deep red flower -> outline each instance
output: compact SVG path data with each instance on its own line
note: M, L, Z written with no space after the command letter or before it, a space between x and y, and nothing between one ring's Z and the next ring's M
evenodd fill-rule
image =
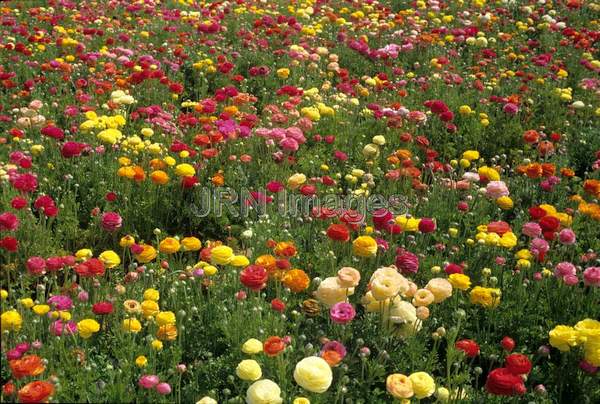
M17 239L13 237L8 236L1 239L0 240L0 248L2 248L10 252L17 252L19 243Z
M502 339L501 344L502 348L508 352L510 352L514 349L516 345L514 340L510 337L506 336Z
M113 311L113 304L107 301L103 301L97 303L92 306L92 310L94 314L99 315L107 315L112 313Z
M471 358L475 357L479 354L480 350L480 348L478 344L473 340L469 339L464 339L456 342L455 345L456 349L458 349L462 351L466 354L467 357Z
M328 228L326 233L331 240L344 242L348 241L350 237L350 233L348 227L343 224L331 224Z
M526 391L522 378L518 375L511 372L506 368L498 368L491 371L488 375L485 386L486 390L490 393L496 395L508 396L521 395L525 393Z
M548 232L554 232L558 230L560 226L560 222L556 217L550 216L544 216L539 220L539 224L542 228L543 231Z
M515 353L507 356L505 361L505 365L508 370L512 373L517 375L526 374L530 372L532 368L532 363L526 355Z

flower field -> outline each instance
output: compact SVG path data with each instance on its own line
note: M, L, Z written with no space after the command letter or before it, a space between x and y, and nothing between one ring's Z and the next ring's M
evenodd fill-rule
M296 404L455 403L600 403L600 2L596 0L380 0L214 1L192 0L26 0L0 2L0 269L1 325L0 380L2 402L104 402Z

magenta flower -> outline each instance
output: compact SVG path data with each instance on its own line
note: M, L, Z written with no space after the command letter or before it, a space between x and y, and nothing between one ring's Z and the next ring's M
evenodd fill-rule
M338 324L346 324L350 322L355 317L356 313L354 307L350 303L344 302L339 302L331 307L330 312L330 316L333 321Z
M102 215L101 221L101 225L104 230L109 232L113 232L121 228L122 224L122 218L118 213L114 212L107 212Z

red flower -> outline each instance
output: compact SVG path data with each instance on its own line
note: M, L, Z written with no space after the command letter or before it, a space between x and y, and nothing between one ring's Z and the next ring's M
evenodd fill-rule
M93 313L97 315L107 315L112 313L113 311L113 304L107 301L103 301L93 305L92 308Z
M422 218L419 222L418 228L421 233L430 233L434 232L436 228L436 224L434 220L429 218Z
M331 224L327 230L327 236L332 240L345 242L349 240L350 236L349 230L346 225L340 224Z
M501 344L504 350L508 351L506 352L511 352L515 347L515 341L511 338L507 336L506 336L502 339Z
M104 275L105 270L104 265L98 258L92 258L74 267L76 273L83 277L87 277L100 276Z
M34 381L27 384L18 391L18 395L20 403L37 403L46 402L50 396L54 393L54 387L51 383L44 381Z
M553 232L557 231L560 226L560 222L556 217L550 216L543 216L539 221L540 226L541 226L543 231L546 232Z
M538 220L547 215L546 211L543 209L537 206L535 206L528 209L530 215L533 220Z
M16 196L18 197L14 197L11 202L11 206L15 209L19 210L24 208L28 205L28 201L26 199Z
M255 291L258 291L266 287L266 283L268 279L268 273L266 269L262 266L258 265L248 265L240 274L240 280L243 285Z
M495 395L510 396L525 394L526 390L521 377L511 372L506 368L498 368L491 371L488 375L485 386L486 390L490 393Z
M116 201L118 197L116 193L112 192L108 192L105 196L106 201L111 202L112 202Z
M532 365L528 357L522 354L515 353L507 356L505 361L505 365L508 370L514 374L519 375L523 374L527 374L531 371Z
M271 307L272 309L281 313L285 311L285 303L279 299L276 298L271 301Z
M276 336L271 336L264 342L263 347L264 352L268 356L275 356L285 349L285 342L280 337Z
M506 233L512 230L509 224L503 221L498 221L496 222L490 222L487 226L487 231L495 233L501 236Z
M444 269L445 273L449 275L454 274L461 274L463 273L463 269L460 265L452 263L447 264Z
M16 238L7 236L1 239L0 240L0 248L2 248L10 252L16 252L18 249L18 241Z
M455 345L456 349L458 349L462 351L466 354L467 357L472 358L476 357L479 353L480 352L480 348L478 344L473 340L469 339L464 339L456 342Z

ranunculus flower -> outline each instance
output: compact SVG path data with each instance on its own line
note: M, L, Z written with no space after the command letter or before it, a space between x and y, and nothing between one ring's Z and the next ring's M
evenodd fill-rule
M525 355L517 353L514 353L507 356L505 360L505 367L512 373L518 375L524 375L529 373L532 368L532 364L528 357Z
M324 393L331 385L333 378L332 370L328 363L323 359L316 356L312 356L303 359L299 362L296 365L293 376L296 383L306 390L315 393Z
M523 395L526 391L523 380L520 376L513 373L506 368L498 368L491 371L488 375L485 386L486 390L490 393L495 395L506 396Z
M120 215L116 212L105 212L102 216L101 221L101 225L104 230L110 232L114 232L121 228L122 224L122 219Z
M462 339L464 340L460 340L455 343L455 347L465 353L467 357L471 358L475 357L479 355L480 349L479 345L473 340L469 339Z
M258 265L250 265L240 272L240 280L243 285L255 291L258 291L266 287L266 285L268 278L268 273L266 269L262 266Z
M336 323L341 324L345 324L350 322L356 316L356 312L352 304L345 302L339 302L335 304L330 308L330 316L332 320Z

